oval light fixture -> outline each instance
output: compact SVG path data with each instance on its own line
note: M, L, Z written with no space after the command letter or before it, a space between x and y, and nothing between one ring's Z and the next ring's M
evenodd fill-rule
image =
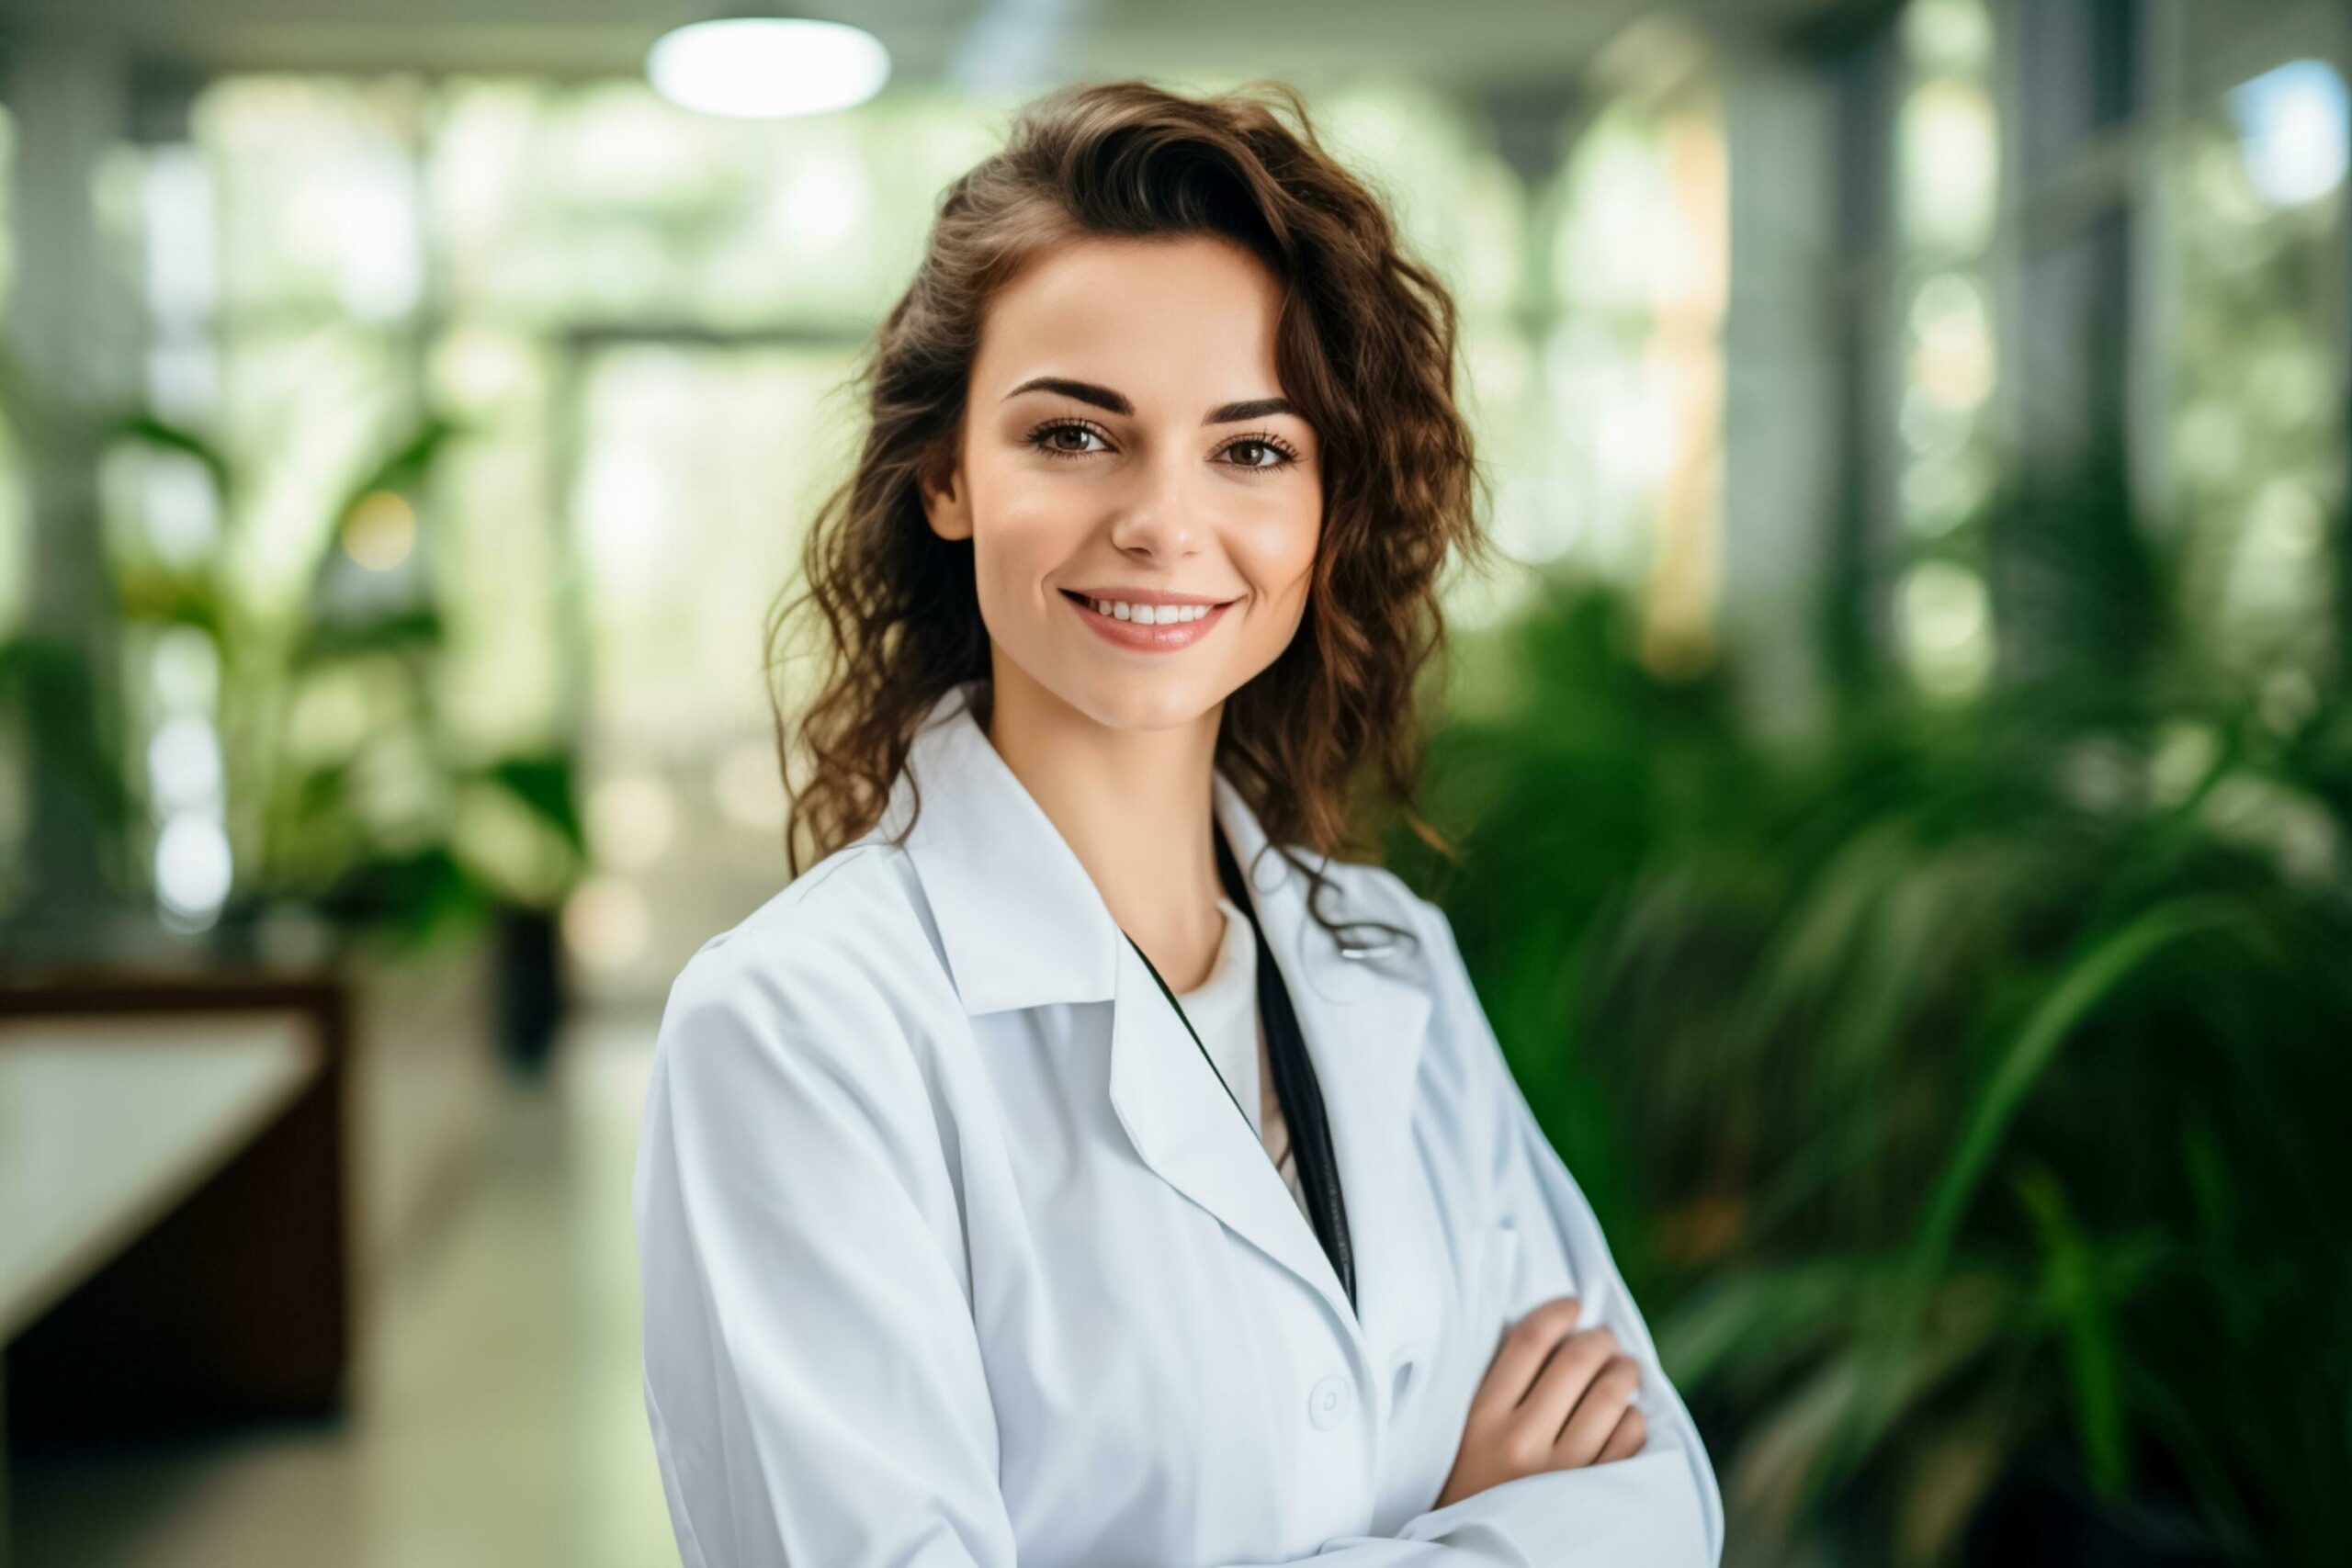
M646 68L650 85L667 101L695 111L741 118L775 118L828 112L853 107L873 96L888 78L888 51L876 36L852 25L814 19L775 17L727 17L684 25L659 37L648 51Z
M2346 138L2352 134L2352 96L2342 75L2325 60L2303 59L2280 65L2230 91L2226 101L2240 138L2242 157L2249 183L2265 201L2277 209L2299 206L2324 197L2342 184L2352 163Z

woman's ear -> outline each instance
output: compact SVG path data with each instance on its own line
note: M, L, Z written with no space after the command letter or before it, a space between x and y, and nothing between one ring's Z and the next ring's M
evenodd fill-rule
M927 459L919 473L918 480L922 502L928 524L936 536L946 540L969 540L973 534L968 486L964 482L959 465L952 453Z

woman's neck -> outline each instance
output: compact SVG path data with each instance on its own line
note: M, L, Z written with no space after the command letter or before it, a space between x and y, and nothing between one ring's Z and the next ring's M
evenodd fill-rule
M1000 659L991 683L986 732L992 745L1072 849L1120 926L1140 946L1172 990L1188 990L1207 979L1224 931L1213 838L1212 776L1221 705L1187 723L1156 729L1115 729L1099 724Z

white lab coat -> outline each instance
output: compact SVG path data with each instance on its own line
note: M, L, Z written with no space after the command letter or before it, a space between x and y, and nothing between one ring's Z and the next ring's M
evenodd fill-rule
M1469 985L1445 917L1384 869L1332 861L1326 914L1404 926L1419 940L1351 960L1306 914L1304 877L1272 852L1236 788L1216 774L1213 808L1251 884L1325 1096L1354 1252L1357 1311L1284 1183L1115 923L1078 859L973 720L968 682L932 709L877 829L825 859L692 957L672 987L660 1030L633 1189L643 1301L644 1394L673 1524L688 1568L984 1568L1316 1562L1348 1568L1498 1568L1504 1564L1714 1564L1722 1552L1721 1501L1709 1461L1578 1189L1537 1128ZM1564 1292L1642 1362L1647 1447L1627 1461L1520 1478L1437 1509L1469 1404L1510 1320ZM922 811L903 849L882 841L902 823L911 774Z

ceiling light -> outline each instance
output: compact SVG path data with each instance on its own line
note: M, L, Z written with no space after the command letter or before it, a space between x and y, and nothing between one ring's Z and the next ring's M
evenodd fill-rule
M662 97L684 107L707 113L745 118L771 118L823 113L853 107L873 96L889 76L888 51L873 34L846 24L801 18L729 17L684 25L661 36L648 52L646 67L650 83Z

